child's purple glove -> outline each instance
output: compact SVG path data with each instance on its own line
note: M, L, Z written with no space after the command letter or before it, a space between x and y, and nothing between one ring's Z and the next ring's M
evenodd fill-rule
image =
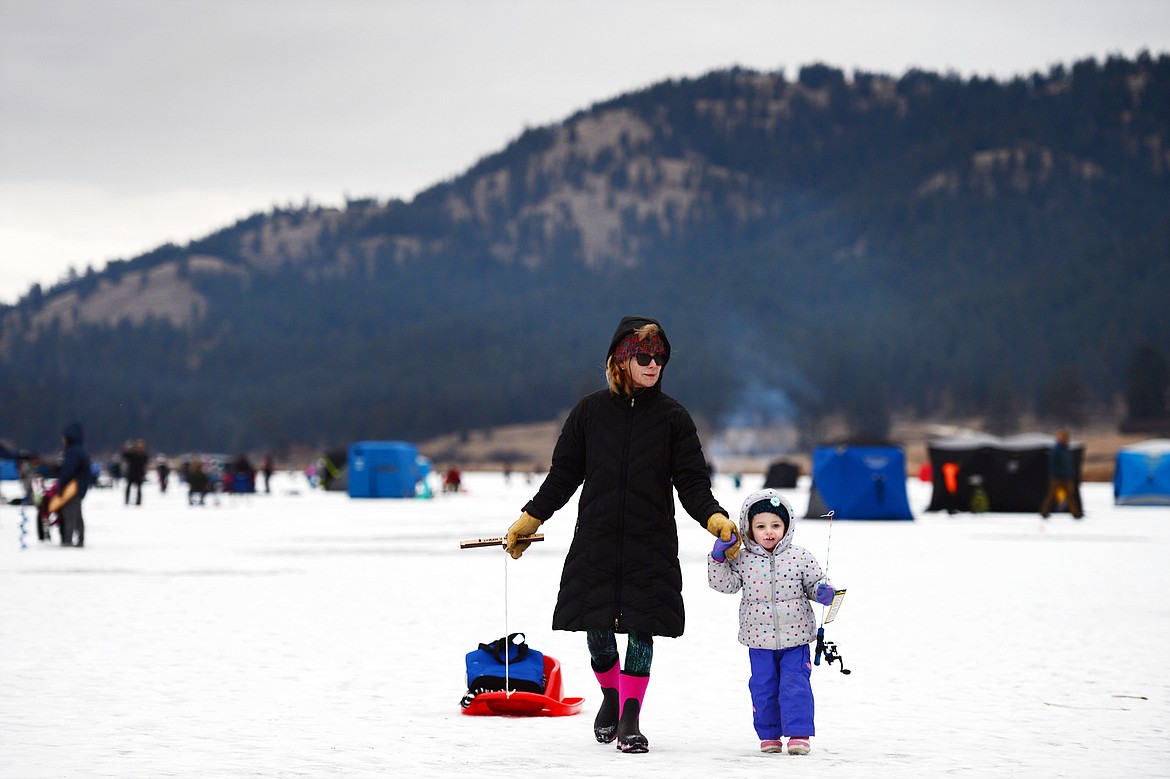
M831 605L836 592L833 586L824 582L817 583L814 593L814 600L818 603L825 606Z
M738 544L738 536L733 532L729 541L724 541L718 538L713 546L711 554L712 558L717 562L725 562L725 551Z

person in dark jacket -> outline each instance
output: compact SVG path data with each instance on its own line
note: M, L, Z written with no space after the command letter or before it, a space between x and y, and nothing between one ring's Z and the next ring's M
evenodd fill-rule
M261 466L261 471L263 475L265 493L268 494L271 492L270 485L270 481L274 471L274 461L271 453L266 453L263 458Z
M82 509L82 502L90 485L91 471L90 459L83 446L84 438L81 425L76 422L71 422L64 427L62 435L63 447L62 459L58 477L58 488L49 505L49 512L58 513L62 546L84 547L85 530Z
M156 460L156 471L159 484L160 493L165 494L168 486L170 470L169 462L165 456L159 455Z
M188 484L188 505L204 505L207 493L211 491L211 482L203 463L197 457L189 462L186 469L186 480Z
M129 506L132 487L136 492L135 505L142 505L142 486L145 481L149 457L145 441L140 439L135 442L127 442L122 453L122 458L125 465L126 484L124 502Z
M555 447L550 472L506 535L505 550L516 560L531 543L525 540L582 488L573 540L565 560L553 622L554 630L585 631L593 669L602 689L602 704L594 723L594 735L601 744L615 741L622 752L647 752L649 743L640 731L639 717L650 673L654 636L679 637L684 631L684 614L673 486L686 513L723 541L731 541L737 528L712 495L707 465L694 422L684 406L661 391L661 376L672 350L661 324L647 317L627 316L621 320L607 351L607 388L585 396L569 414ZM627 633L625 664L621 668L615 633ZM738 541L726 554L733 559L739 551Z
M1056 434L1056 440L1049 454L1049 485L1040 510L1042 517L1047 520L1059 495L1063 493L1069 511L1076 520L1084 517L1080 503L1075 458L1069 446L1069 437L1066 429L1059 429Z

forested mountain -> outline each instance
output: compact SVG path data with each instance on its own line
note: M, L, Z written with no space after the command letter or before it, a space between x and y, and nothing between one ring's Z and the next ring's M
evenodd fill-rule
M1134 352L1170 346L1170 55L1144 56L1084 61L1007 82L915 71L896 77L806 66L796 78L737 69L663 83L592 106L556 125L526 131L506 148L409 201L354 200L341 209L305 205L253 216L184 246L169 245L27 294L17 305L0 308L0 437L30 448L50 448L67 418L85 421L95 450L141 436L165 451L332 445L363 438L405 439L555 417L587 390L602 386L602 364L611 331L622 314L642 313L662 320L675 348L664 387L712 424L785 408L805 422L845 410L861 429L897 409L930 416L1052 404L1056 392L1107 405L1122 395Z

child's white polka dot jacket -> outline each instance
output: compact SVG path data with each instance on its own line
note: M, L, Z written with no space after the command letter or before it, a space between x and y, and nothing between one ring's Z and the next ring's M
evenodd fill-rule
M816 638L816 620L811 604L818 583L831 584L813 555L804 548L792 545L795 521L791 505L774 488L752 492L741 506L739 523L743 546L735 559L719 562L708 555L708 584L715 591L731 594L741 590L739 643L752 648L776 650L809 643ZM748 512L751 506L759 501L768 501L773 508L768 509L786 521L786 533L771 553L753 539Z

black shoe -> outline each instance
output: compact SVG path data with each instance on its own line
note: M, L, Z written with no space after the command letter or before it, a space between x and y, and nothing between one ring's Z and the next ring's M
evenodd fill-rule
M648 753L648 740L640 731L639 720L640 706L636 699L628 699L626 703L617 727L617 749L625 753Z
M618 724L618 690L611 688L602 688L603 700L594 722L594 734L598 743L611 743L617 738Z

